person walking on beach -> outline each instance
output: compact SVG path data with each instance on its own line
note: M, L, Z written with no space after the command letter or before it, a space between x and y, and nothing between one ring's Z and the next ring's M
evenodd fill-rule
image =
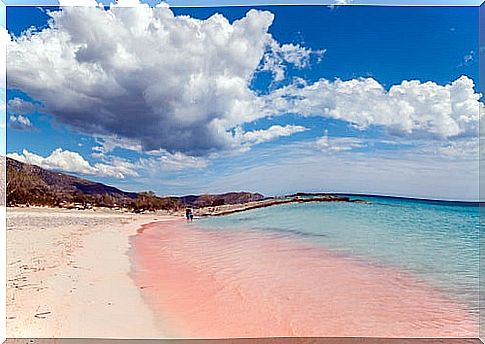
M186 216L185 214L187 222L189 221L193 221L193 212L191 208L186 208Z
M187 221L191 220L191 218L192 210L190 208L186 208L186 215L185 213L186 219Z

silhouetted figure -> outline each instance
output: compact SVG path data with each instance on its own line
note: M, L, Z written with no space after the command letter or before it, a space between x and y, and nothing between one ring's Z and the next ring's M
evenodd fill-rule
M187 221L191 220L191 218L192 210L190 208L186 208L186 219Z

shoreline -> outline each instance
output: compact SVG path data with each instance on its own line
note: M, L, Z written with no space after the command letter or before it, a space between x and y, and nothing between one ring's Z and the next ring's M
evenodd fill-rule
M95 213L109 213L128 216L135 215L151 215L159 213L163 213L164 215L185 218L184 208L193 208L197 213L197 217L222 216L256 209L282 205L292 204L311 203L342 202L351 203L362 203L367 204L371 202L358 199L354 199L341 195L322 193L315 194L307 193L299 193L278 197L270 197L255 201L250 201L242 203L235 203L210 206L196 207L189 205L182 207L183 209L161 210L148 210L141 212L137 212L122 208L97 207L83 208L73 206L69 207L33 206L20 205L6 208L9 209L46 209L70 211L89 211Z
M271 198L239 204L230 204L210 207L206 207L195 209L199 217L222 216L257 209L282 205L309 203L321 203L336 202L369 204L370 202L357 199L354 200L347 197L330 194L315 194L314 196L306 198L301 196L306 196L311 194L293 195L285 196L281 198Z
M210 323L204 323L210 314L217 314L218 320L211 319L213 324L224 324L227 317L238 316L222 313L220 308L211 308L211 292L230 291L235 280L243 283L238 295L253 295L246 299L247 304L239 305L239 296L224 294L230 301L222 308L240 307L238 312L246 316L237 320L244 324L245 317L267 319L265 298L261 299L255 291L277 281L284 281L287 276L301 276L296 280L302 299L292 305L280 304L284 311L281 316L298 312L298 305L314 305L319 299L308 299L304 292L321 281L327 281L325 300L320 309L333 304L326 312L335 316L319 320L322 324L342 315L337 307L349 301L338 290L346 290L346 296L361 292L355 288L355 279L375 289L387 284L405 294L409 291L400 284L404 281L410 288L410 292L422 300L434 300L437 313L445 314L449 303L433 291L421 290L402 274L384 267L373 268L290 243L242 235L234 236L228 233L215 235L199 231L196 224L186 223L180 215L160 213L143 214L123 213L107 210L73 210L31 207L27 208L7 208L7 336L15 338L186 338L190 337L215 338L219 333L204 332ZM304 327L303 317L283 327L274 327L274 332L265 331L248 322L248 337L289 336L311 336L323 334ZM193 314L183 312L199 305L191 304L186 289L198 294L205 285L207 295L198 300L209 307L209 313L204 309L196 311L206 316L192 319ZM465 317L459 312L444 318L449 326L454 325L460 334L474 333ZM212 277L226 274L228 270L252 272L240 280L234 275L226 275L231 282L214 284ZM152 244L145 247L135 242L152 234L152 228L162 228L165 237L152 237ZM329 335L359 335L354 330L370 335L376 329L356 327L349 332L330 332ZM140 264L139 253L145 251L148 257L156 257L162 251L169 256L162 257L163 265L144 257L145 263ZM180 300L172 304L158 301L153 295L155 291ZM396 293L385 288L379 292L400 307ZM220 327L221 333L233 338L242 336L234 328ZM305 266L328 265L317 274L305 272ZM426 336L452 333L429 328L419 333ZM282 295L292 295L286 282L273 288L281 291ZM252 275L270 279L256 286L251 285ZM360 308L361 316L347 319L352 325L366 318L365 312ZM384 321L382 310L376 308L373 316ZM409 327L402 332L390 333L376 332L381 335L409 334ZM166 280L165 290L160 289L155 281ZM417 314L420 309L413 300L411 310ZM285 266L272 265L291 257ZM300 280L314 281L310 285L298 284ZM400 276L382 280L381 275ZM335 327L345 329L341 320ZM245 315L246 306L254 310ZM382 281L377 285L370 276ZM195 263L200 264L195 271L191 265ZM176 319L184 319L181 326ZM283 271L288 265L293 270ZM322 315L315 312L314 319ZM306 260L299 261L301 254ZM153 275L146 279L147 272ZM270 299L275 305L279 301Z
M302 241L296 241L270 234L240 231L223 232L199 228L195 225L181 222L147 224L139 235L132 237L136 270L134 277L138 286L151 286L141 291L150 306L172 338L304 337L472 337L477 333L476 320L458 303L410 274L390 266L372 264L352 257L342 256Z
M155 325L153 314L143 300L139 290L130 276L132 268L128 254L130 247L130 236L135 235L142 224L179 219L174 216L162 214L141 215L116 213L111 211L90 211L43 208L7 208L7 338L94 338L159 338L165 336Z

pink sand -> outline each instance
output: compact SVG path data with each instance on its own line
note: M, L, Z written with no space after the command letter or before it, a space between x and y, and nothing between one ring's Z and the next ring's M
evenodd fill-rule
M250 231L213 231L176 221L148 224L132 238L133 276L145 299L159 317L161 326L173 337L209 338L227 337L316 336L340 337L347 336L378 337L477 337L478 323L457 303L450 300L436 290L393 268L378 266L335 254L324 249L298 240L289 240L272 234Z

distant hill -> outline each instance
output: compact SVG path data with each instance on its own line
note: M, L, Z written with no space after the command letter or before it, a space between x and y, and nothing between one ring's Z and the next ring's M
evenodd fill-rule
M38 205L86 208L96 206L125 208L134 211L165 209L170 210L178 210L188 206L196 208L229 204L239 204L264 199L263 195L257 193L241 192L233 192L222 194L214 194L194 195L179 197L173 197L169 196L163 197L156 196L153 192L126 192L114 187L58 172L50 171L37 166L23 163L7 157L6 161L7 169L7 206L22 205Z
M230 193L218 194L192 195L184 196L177 198L184 204L190 206L196 207L217 206L231 204L241 204L261 200L265 198L262 194L257 193L243 192L228 192Z

